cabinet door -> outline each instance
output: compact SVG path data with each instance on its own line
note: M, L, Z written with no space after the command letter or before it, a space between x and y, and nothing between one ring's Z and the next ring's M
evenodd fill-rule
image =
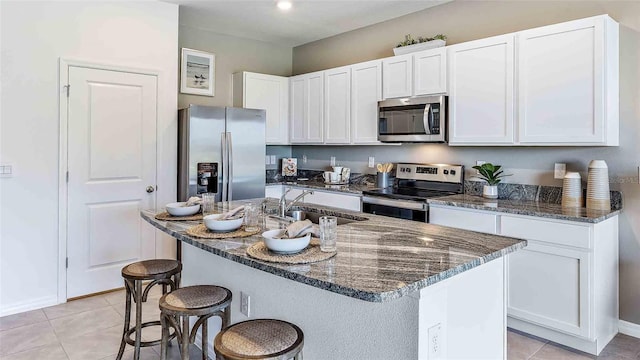
M343 67L324 71L325 84L324 99L325 117L324 121L325 125L324 139L324 143L329 144L349 144L351 140L350 134L351 110L351 67Z
M414 73L413 82L414 80L413 90L414 95L420 95L443 94L447 93L446 48L442 47L437 49L427 50L413 54Z
M307 98L306 91L306 80L304 76L297 76L290 78L290 125L291 143L303 143L307 141L306 131L306 120L305 116L306 112L306 108L305 99Z
M529 239L526 248L513 253L508 256L508 288L507 311L509 316L533 323L559 331L584 337L590 337L589 313L591 308L591 303L589 295L589 270L591 254L586 250L573 249L542 244Z
M605 113L606 103L605 82L611 80L604 77L606 61L605 50L607 40L605 36L605 18L595 17L519 32L518 39L519 142L523 144L605 144ZM617 51L612 61L617 61Z
M266 110L266 144L289 144L289 118L288 114L289 110L289 80L285 77L244 72L244 86L243 107L254 109L262 109Z
M402 97L407 97L412 95L412 85L413 73L412 54L408 54L406 55L396 56L389 58L383 59L383 99Z
M318 72L305 75L307 79L306 85L305 112L306 142L309 143L323 143L324 101L324 72Z
M450 86L449 91L449 145L501 145L514 144L514 35L512 34L459 44L449 47L448 53Z
M351 139L353 144L380 144L377 139L378 133L378 101L382 100L382 62L377 60L354 65L352 67L351 102Z

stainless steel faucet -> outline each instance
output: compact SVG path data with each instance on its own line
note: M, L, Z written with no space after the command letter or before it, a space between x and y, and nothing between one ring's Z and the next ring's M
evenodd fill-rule
M286 201L286 196L293 188L289 187L283 194L280 199L279 204L279 216L284 218L287 211L297 202L305 196L309 194L313 195L313 191L309 190L305 190L299 195L287 204Z

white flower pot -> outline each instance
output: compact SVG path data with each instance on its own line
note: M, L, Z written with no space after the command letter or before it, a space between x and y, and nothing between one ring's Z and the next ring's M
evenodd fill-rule
M430 41L411 45L401 47L397 47L393 49L395 55L402 55L410 53L436 48L443 47L446 45L446 41L438 39Z
M483 197L491 199L497 199L498 197L498 190L497 185L484 185L483 188Z

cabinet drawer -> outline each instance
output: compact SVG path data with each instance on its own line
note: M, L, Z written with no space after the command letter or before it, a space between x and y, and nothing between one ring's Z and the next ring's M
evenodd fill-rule
M493 214L466 210L461 210L444 207L439 207L429 206L429 223L439 225L463 229L492 234L496 234L497 226L497 216Z
M523 218L506 216L502 216L501 223L501 235L518 238L541 241L554 244L585 248L590 248L590 227L584 226Z
M355 211L361 211L361 200L360 196L350 195L345 195L326 192L320 191L314 191L313 195L307 195L305 198L305 203L316 204L326 206L334 207L343 209Z

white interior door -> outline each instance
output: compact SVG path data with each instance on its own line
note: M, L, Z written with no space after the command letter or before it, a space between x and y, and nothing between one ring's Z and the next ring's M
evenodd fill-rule
M70 66L68 73L69 94L68 105L68 167L67 250L68 258L67 281L67 297L71 298L123 286L120 270L125 264L143 259L155 257L155 233L152 227L141 220L139 213L142 209L155 208L156 164L156 122L157 76L125 72Z

